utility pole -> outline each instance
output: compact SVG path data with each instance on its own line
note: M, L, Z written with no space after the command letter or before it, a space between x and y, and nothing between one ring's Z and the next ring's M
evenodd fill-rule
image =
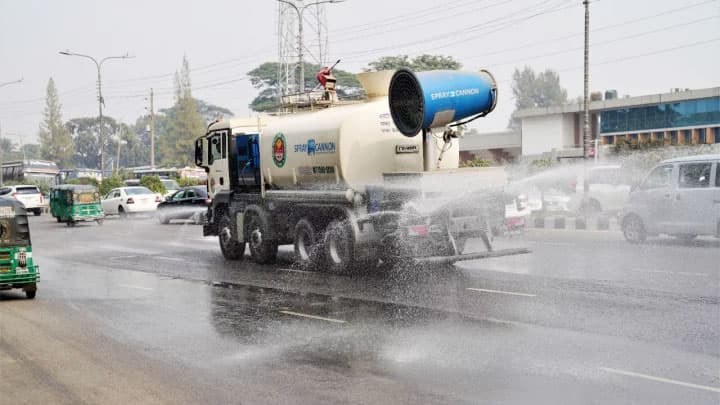
M150 165L153 170L155 167L155 155L154 132L154 95L153 90L151 87L150 96L150 154Z
M582 0L585 8L585 33L584 56L584 118L583 141L583 156L586 160L589 156L591 141L589 110L589 0Z

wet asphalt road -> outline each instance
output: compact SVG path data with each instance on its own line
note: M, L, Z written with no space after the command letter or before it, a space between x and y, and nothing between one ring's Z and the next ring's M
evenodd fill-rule
M102 228L92 223L68 229L45 216L31 218L34 252L43 276L36 301L23 300L21 291L0 292L0 403L36 402L71 403L242 403L720 403L720 241L705 238L686 245L664 238L639 246L628 245L615 232L537 231L496 241L498 247L531 247L531 255L496 258L422 270L409 268L382 274L342 276L293 270L291 247L282 248L278 264L269 266L223 261L215 238L202 238L201 227L183 223L160 225L149 219L108 220Z

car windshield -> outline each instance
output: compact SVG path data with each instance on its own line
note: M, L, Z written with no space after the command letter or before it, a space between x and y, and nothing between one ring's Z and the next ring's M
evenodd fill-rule
M154 193L150 190L144 187L133 187L129 188L125 188L125 193L128 195L143 195L152 194Z

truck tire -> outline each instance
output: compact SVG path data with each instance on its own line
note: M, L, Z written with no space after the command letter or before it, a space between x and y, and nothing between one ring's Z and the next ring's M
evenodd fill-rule
M276 259L278 248L276 241L270 240L262 236L270 234L267 228L267 222L263 221L256 212L246 213L246 237L249 244L251 256L256 263L261 264L265 264L274 263Z
M294 229L294 242L295 262L297 266L303 269L309 269L316 268L322 262L321 258L322 254L322 245L319 236L311 222L305 218L298 221Z
M647 233L644 225L641 219L636 215L630 215L623 221L622 230L624 236L627 241L634 244L646 242L645 241L647 237Z
M221 250L225 259L230 260L241 260L244 258L245 242L238 242L232 230L233 228L231 219L225 214L223 214L218 225L218 237Z
M353 269L354 255L354 240L350 227L344 222L335 220L330 223L326 230L323 241L323 248L327 270L333 273L340 274L347 274Z

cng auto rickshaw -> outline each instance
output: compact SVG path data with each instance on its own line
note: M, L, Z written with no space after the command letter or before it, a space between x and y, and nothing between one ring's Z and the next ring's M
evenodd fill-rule
M75 226L77 222L84 221L96 221L98 225L102 225L104 216L99 193L94 186L86 185L75 185L67 184L54 187L51 192L50 197L50 207L51 215L56 218L57 222L63 222L70 227Z
M27 298L31 299L35 298L37 288L36 284L39 280L39 266L34 264L27 213L22 203L9 199L0 199L0 290L19 288L24 290Z

